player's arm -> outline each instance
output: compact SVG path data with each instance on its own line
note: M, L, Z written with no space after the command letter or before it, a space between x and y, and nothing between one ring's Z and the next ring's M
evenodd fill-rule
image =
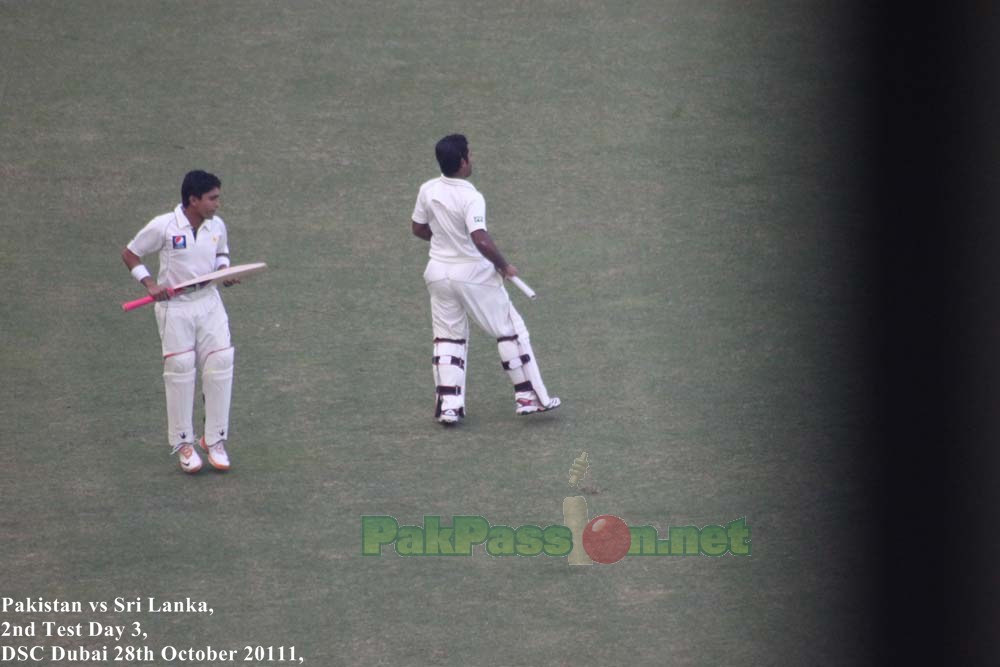
M220 231L216 254L214 270L220 270L229 267L231 263L230 253L228 245L228 232L223 222ZM224 287L230 287L240 283L240 279L232 279L221 282Z
M170 298L170 292L168 288L157 284L154 278L145 271L146 275L141 278L140 283L147 289L147 293L157 301L163 301ZM137 268L143 266L140 257L126 247L123 250L121 255L124 263L135 278L136 274Z
M411 230L413 235L426 241L430 241L432 237L432 232L429 224L421 224L411 220Z
M507 262L493 241L488 232L484 229L478 229L470 233L474 244L481 254L495 266L497 270L506 278L511 278L518 275L518 271L515 266Z

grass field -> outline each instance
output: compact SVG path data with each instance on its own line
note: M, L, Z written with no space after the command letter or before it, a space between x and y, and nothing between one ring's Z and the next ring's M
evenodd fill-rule
M8 287L0 297L3 596L92 601L144 597L206 600L215 614L0 614L0 621L140 622L150 647L295 646L308 665L846 664L866 659L873 647L862 588L863 552L850 548L851 521L864 519L865 461L856 457L865 388L855 380L859 216L845 152L853 137L850 24L828 3L543 2L0 2L0 232L0 263ZM119 260L120 249L146 221L176 205L181 177L192 167L219 173L235 262L267 261L270 272L224 293L237 349L230 473L184 476L168 454L158 341L151 311L122 314L117 303L142 295ZM515 420L510 388L489 338L477 331L471 337L469 417L459 429L443 430L432 421L430 318L421 274L427 247L408 232L418 184L437 174L433 142L451 131L469 135L494 239L541 295L537 303L512 295L528 324L548 385L565 406L551 415ZM590 514L613 513L634 524L705 526L745 517L753 532L751 557L629 558L615 565L573 568L556 558L411 558L361 556L360 516L382 513L416 524L426 515L482 514L496 524L559 523L569 464L584 449L593 458ZM51 638L44 646L112 646L102 639Z

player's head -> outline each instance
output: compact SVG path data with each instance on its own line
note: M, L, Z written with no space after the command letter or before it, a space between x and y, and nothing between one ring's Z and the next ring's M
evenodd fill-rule
M468 141L464 135L454 134L445 137L438 141L435 148L436 157L441 169L442 174L447 177L456 176L462 168L464 160L470 167L469 172L471 172L471 166Z
M212 174L201 170L195 170L187 173L184 178L181 190L183 207L188 208L192 203L192 197L199 200L206 194L217 188L221 188L221 182L219 178Z

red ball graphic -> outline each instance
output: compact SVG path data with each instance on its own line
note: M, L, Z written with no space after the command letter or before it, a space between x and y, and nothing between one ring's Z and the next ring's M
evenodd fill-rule
M591 520L584 529L582 540L584 549L593 561L604 564L611 564L623 559L631 546L631 535L627 524L621 518L611 515L600 515Z

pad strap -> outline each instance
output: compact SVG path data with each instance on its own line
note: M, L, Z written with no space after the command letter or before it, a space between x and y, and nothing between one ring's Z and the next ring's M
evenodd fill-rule
M466 339L460 339L438 338L434 338L434 343L438 343L442 342L447 343L452 343L462 345L466 344Z
M518 334L514 334L514 335L497 338L497 342L500 343L500 342L515 341L519 339Z
M436 390L439 396L442 395L461 395L462 391L460 386L437 386Z
M450 355L432 356L432 363L435 365L445 365L450 364L458 367L464 370L465 366L465 360L460 357Z
M531 381L525 381L514 386L514 391L517 392L534 391Z
M530 361L531 359L529 354L524 354L506 361L502 361L502 368L507 371L519 368Z

